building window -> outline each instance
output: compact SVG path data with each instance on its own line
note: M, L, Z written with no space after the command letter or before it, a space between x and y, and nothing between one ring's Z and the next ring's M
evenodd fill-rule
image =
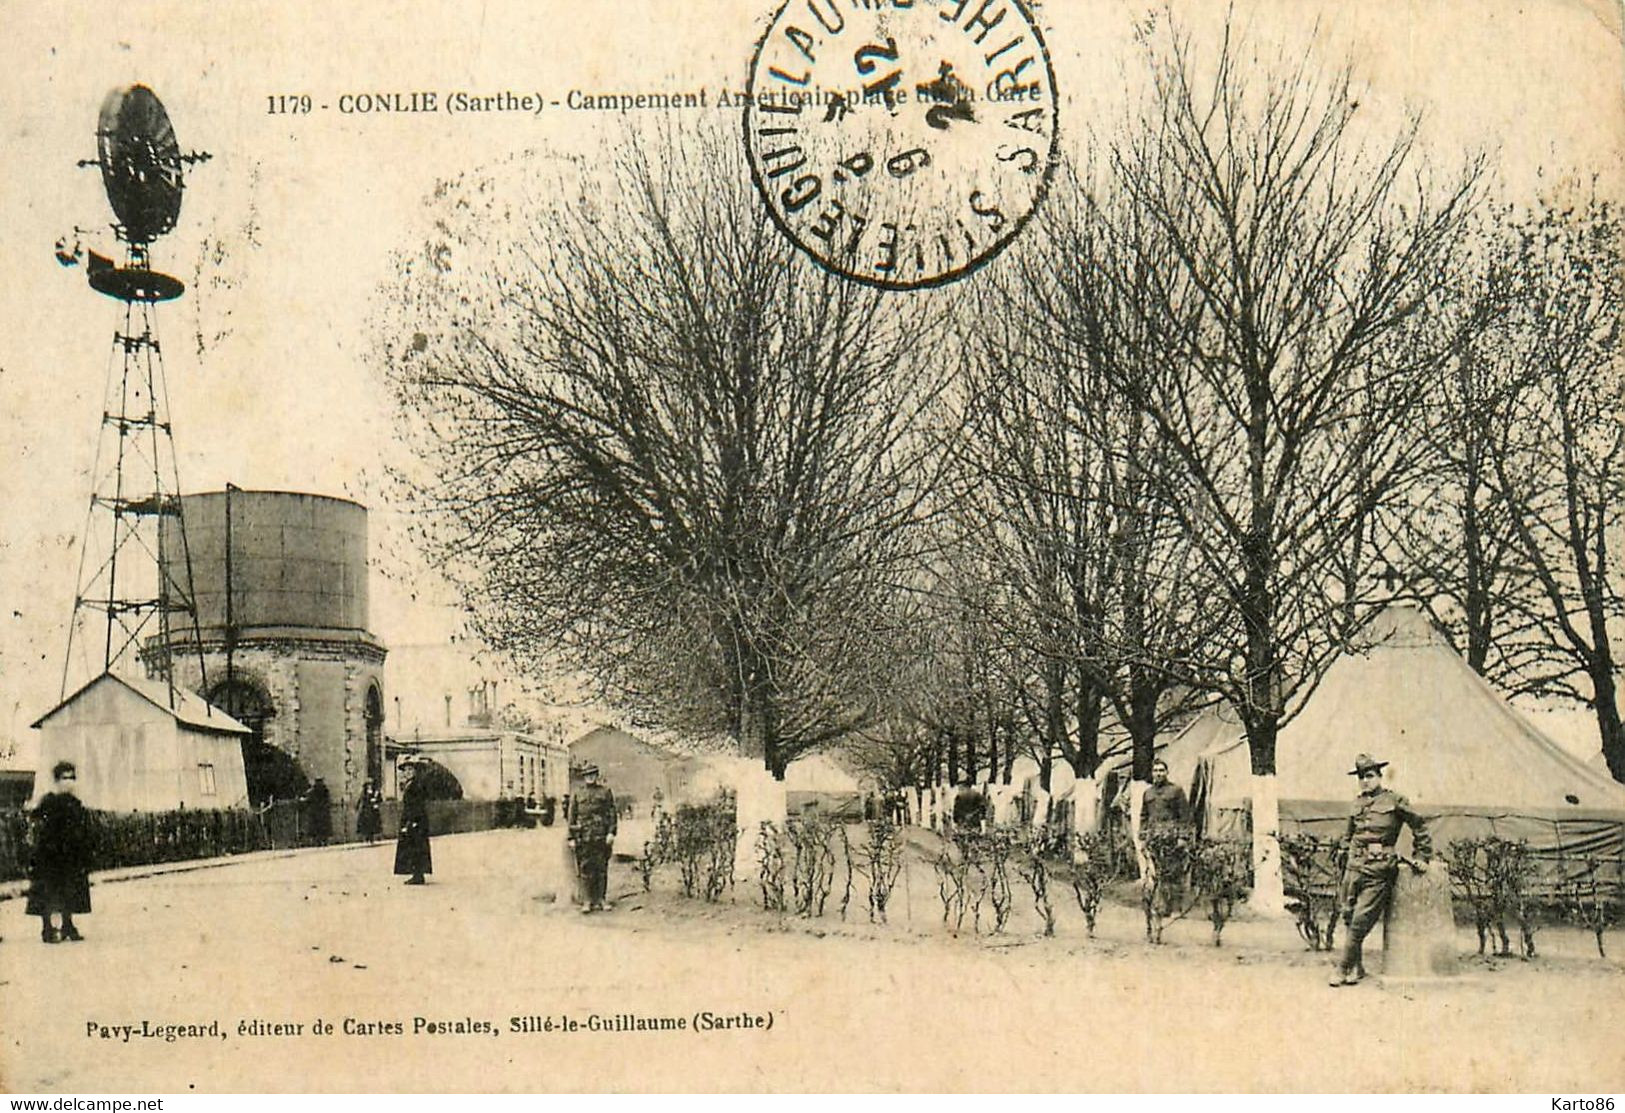
M198 767L200 795L213 797L216 793L215 767L210 763L199 763Z

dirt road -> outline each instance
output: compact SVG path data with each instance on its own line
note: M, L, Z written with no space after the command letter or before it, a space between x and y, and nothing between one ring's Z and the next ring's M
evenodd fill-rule
M671 881L645 899L629 869L616 864L613 914L584 917L554 898L562 884L558 830L492 832L436 840L433 884L409 889L390 875L390 847L326 852L97 886L85 944L43 946L17 900L0 905L0 1086L13 1092L689 1089L1298 1090L1524 1090L1564 1093L1625 1090L1618 1036L1625 1018L1625 970L1575 933L1545 931L1540 961L1482 966L1449 983L1326 988L1326 958L1298 950L1289 925L1236 923L1215 951L1204 923L1176 923L1155 952L1139 943L1132 909L1107 908L1098 939L1084 938L1075 906L1052 939L1038 939L1029 918L998 939L946 936L934 896L914 874L889 927L787 919L760 912L742 884L732 905L708 906L670 895Z

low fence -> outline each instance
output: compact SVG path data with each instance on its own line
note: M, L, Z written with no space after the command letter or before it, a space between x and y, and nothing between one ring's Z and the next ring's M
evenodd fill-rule
M90 812L94 868L107 869L218 857L323 844L362 841L355 831L354 809L335 804L325 823L307 807L293 800L258 808L214 811L189 809L157 813L126 813ZM518 800L477 801L431 801L430 822L433 834L465 833L501 827L533 825L535 819ZM0 809L0 882L26 878L30 856L30 822L26 811ZM394 839L399 827L400 801L387 800L381 810L382 838Z

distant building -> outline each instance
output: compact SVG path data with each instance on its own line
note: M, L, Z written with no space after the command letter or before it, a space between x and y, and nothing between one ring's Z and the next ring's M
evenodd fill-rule
M49 786L53 765L65 759L77 766L80 797L88 807L111 811L166 811L180 808L221 809L246 806L248 799L241 744L249 728L189 692L174 690L160 682L105 673L85 685L32 725L41 732L36 785Z
M417 753L434 760L458 778L467 799L482 800L534 797L538 802L548 795L557 798L568 792L570 751L555 739L501 728L468 727L423 733L406 740L390 740L390 754ZM393 760L382 789L391 798L399 793Z
M186 545L176 530L161 533L160 560L169 577L181 583L188 564L197 607L205 675L201 674L189 624L176 621L170 634L176 680L243 722L255 743L266 743L296 760L307 779L323 778L339 802L354 801L365 779L383 780L385 699L383 681L386 647L369 631L367 508L347 500L312 494L231 489L182 497ZM266 795L264 786L249 785L256 804Z
M589 763L598 766L603 781L614 793L622 809L639 815L645 812L657 794L670 807L672 802L687 798L689 784L699 772L700 763L694 759L659 747L615 727L602 726L570 742L569 748L570 761L574 767Z
M390 765L407 753L421 753L456 775L470 799L563 797L569 790L570 751L564 740L589 728L594 717L579 707L555 704L523 679L503 658L471 638L403 645L392 647L385 675L390 691L387 751ZM393 796L396 784L393 767L386 772L382 791Z

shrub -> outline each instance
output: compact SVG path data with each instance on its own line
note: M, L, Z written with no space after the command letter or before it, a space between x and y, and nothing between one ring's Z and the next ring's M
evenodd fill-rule
M675 859L675 827L671 814L661 811L657 816L653 837L644 844L643 853L638 862L638 868L644 892L651 891L654 872L662 863Z
M834 881L836 830L840 825L827 817L813 813L787 820L786 832L794 851L791 873L791 888L796 912L803 916L821 916Z
M871 922L886 923L886 912L890 897L904 862L904 849L902 839L902 829L888 819L874 819L865 824L867 837L862 853L853 864L855 871L866 879L868 887L868 907Z
M1143 832L1141 841L1145 851L1146 867L1142 872L1140 888L1148 943L1160 943L1165 920L1176 912L1183 916L1185 909L1178 907L1183 899L1186 879L1190 871L1193 836L1183 828L1155 827Z
M1210 920L1213 925L1213 945L1221 945L1222 931L1233 913L1235 903L1245 896L1247 889L1251 848L1247 842L1236 840L1204 840L1196 844L1192 861L1192 883L1201 901L1207 905Z
M1600 957L1605 957L1604 936L1606 929L1620 919L1624 868L1619 860L1612 863L1614 876L1610 879L1606 875L1604 864L1589 856L1583 859L1583 872L1578 876L1565 880L1560 889L1562 906L1569 919L1593 933Z
M1056 844L1057 832L1047 824L1040 830L1032 834L1020 845L1016 865L1017 871L1033 893L1034 905L1044 925L1043 936L1054 936L1055 914L1049 894L1049 867L1048 858L1052 856Z
M1279 839L1282 856L1283 878L1288 910L1293 913L1299 933L1313 951L1333 949L1338 918L1340 883L1348 855L1342 839L1323 839L1310 834L1282 834Z
M1117 876L1124 858L1117 840L1105 832L1089 832L1075 835L1076 853L1071 879L1071 884L1080 909L1084 915L1088 934L1092 937L1095 933L1098 912L1106 885Z
M759 868L759 883L764 910L782 912L786 909L785 888L785 868L781 833L777 825L771 821L762 821L759 826L755 847L756 856Z
M1445 853L1446 865L1457 892L1471 909L1478 937L1478 955L1484 955L1492 936L1498 934L1500 945L1495 954L1509 957L1512 952L1507 927L1508 917L1516 918L1520 928L1520 957L1527 959L1535 955L1532 899L1530 889L1534 874L1534 862L1525 841L1513 842L1492 836L1452 840Z
M970 859L970 851L963 839L944 842L933 864L938 880L938 892L944 908L944 922L955 935L959 932L968 904L968 890Z

